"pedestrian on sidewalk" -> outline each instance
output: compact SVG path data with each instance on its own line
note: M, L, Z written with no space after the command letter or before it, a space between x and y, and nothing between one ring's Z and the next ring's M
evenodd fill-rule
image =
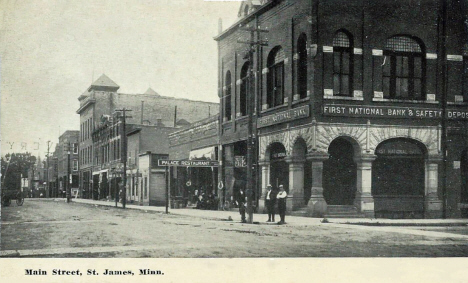
M268 214L268 218L267 222L275 222L275 206L277 197L277 193L276 190L273 190L271 184L268 184L267 189L267 193L265 199L265 205L267 209Z
M284 189L283 185L280 185L279 188L279 193L277 194L278 208L281 220L277 223L280 224L286 224L285 219L286 207L286 203L287 193Z
M239 190L236 197L236 204L237 204L239 208L239 212L241 216L241 221L242 223L246 223L246 218L245 214L246 210L246 196L243 188L239 188Z

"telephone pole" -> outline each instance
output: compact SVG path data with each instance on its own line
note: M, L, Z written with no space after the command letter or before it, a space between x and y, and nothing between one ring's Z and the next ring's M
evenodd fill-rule
M126 189L127 181L127 176L126 172L127 166L127 146L126 125L126 119L128 118L132 118L132 116L127 116L126 112L130 112L133 110L129 109L124 108L120 109L117 109L114 111L119 113L122 112L121 116L120 116L122 124L121 138L122 142L122 151L121 160L123 164L123 188L122 205L125 210L126 204L126 195L127 187Z
M236 41L239 43L248 44L249 48L247 52L247 57L249 61L249 74L247 88L247 100L248 124L247 151L247 189L246 191L247 201L248 223L253 224L253 212L252 201L254 189L254 180L255 178L253 169L254 159L257 157L253 155L254 148L257 144L256 142L257 136L253 137L253 112L255 111L258 118L258 112L255 94L256 71L254 73L254 53L259 51L260 46L267 46L269 42L260 40L260 33L266 33L270 31L256 27L252 27L248 25L245 27L240 26L240 30L246 31L250 32L250 40L247 41L239 39ZM255 162L256 165L258 162Z
M49 198L50 194L49 173L49 162L50 148L52 144L51 140L47 141L47 153L46 157L47 175L47 179L46 177L47 185L46 194L46 198Z
M67 177L65 178L66 182L65 181L66 195L67 203L70 203L71 199L71 185L70 163L71 145L71 144L69 141L66 147L67 155Z

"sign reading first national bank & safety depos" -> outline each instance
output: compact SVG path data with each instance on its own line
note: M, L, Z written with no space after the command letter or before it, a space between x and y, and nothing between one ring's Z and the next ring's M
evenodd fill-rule
M410 107L373 106L362 106L340 105L323 105L323 114L329 116L359 117L370 117L393 118L405 118L428 119L440 119L442 116L442 111L438 109L433 109ZM446 117L449 119L462 120L468 120L468 110L454 109L447 109Z
M198 167L215 167L219 166L219 162L218 161L204 160L176 160L158 159L158 166L177 166Z

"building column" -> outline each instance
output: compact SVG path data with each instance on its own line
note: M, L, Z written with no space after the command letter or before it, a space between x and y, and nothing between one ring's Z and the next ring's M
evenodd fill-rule
M356 161L357 165L357 180L356 184L357 188L354 203L358 210L358 212L363 214L369 218L375 218L374 201L371 191L372 187L372 162L376 159L376 155L364 155L359 157Z
M425 218L442 218L443 214L442 207L442 202L438 196L438 163L442 161L439 157L430 157L426 162L426 182L424 207L425 213Z
M311 160L312 176L312 181L311 196L307 206L308 214L314 217L322 217L326 214L327 210L327 204L323 196L323 187L322 183L323 177L323 162L329 158L329 155L325 153L315 153L307 156L307 160Z
M304 205L304 166L305 160L303 159L289 158L286 160L289 166L289 189L287 205L287 212L291 212L305 206Z
M259 161L259 165L261 168L261 185L260 183L261 189L261 195L259 201L259 205L258 212L261 213L266 213L265 200L267 190L266 188L270 181L270 165L269 161L261 160L263 161Z

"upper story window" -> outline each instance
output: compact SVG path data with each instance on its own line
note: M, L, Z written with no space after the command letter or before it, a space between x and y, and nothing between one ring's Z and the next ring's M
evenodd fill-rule
M78 160L74 159L73 162L73 171L78 171Z
M267 84L267 103L269 108L285 104L284 103L284 62L285 56L284 52L281 47L275 47L270 53L268 57L267 63L268 67Z
M231 72L227 71L225 79L224 94L224 99L223 103L224 109L224 119L228 121L231 120L232 113L231 100L232 81L231 80Z
M78 154L78 143L73 143L73 152L74 154Z
M350 33L344 30L339 30L341 31L336 32L335 36L333 40L333 96L352 96L353 88L353 39Z
M425 81L426 65L423 47L417 39L406 36L395 36L388 39L386 43L383 55L385 56L383 66L383 90L385 98L396 99L417 100L421 100L425 99Z
M249 5L245 5L244 10L244 16L247 16L249 13L249 9L250 9Z
M243 116L247 115L247 100L249 88L249 74L250 62L245 62L241 70L241 75L240 73L241 81L240 92L239 103L240 107L239 112L241 116Z
M298 54L297 63L297 94L299 94L299 98L302 99L307 97L307 70L308 66L307 61L307 38L305 34L303 34L298 38L297 49L297 56Z

